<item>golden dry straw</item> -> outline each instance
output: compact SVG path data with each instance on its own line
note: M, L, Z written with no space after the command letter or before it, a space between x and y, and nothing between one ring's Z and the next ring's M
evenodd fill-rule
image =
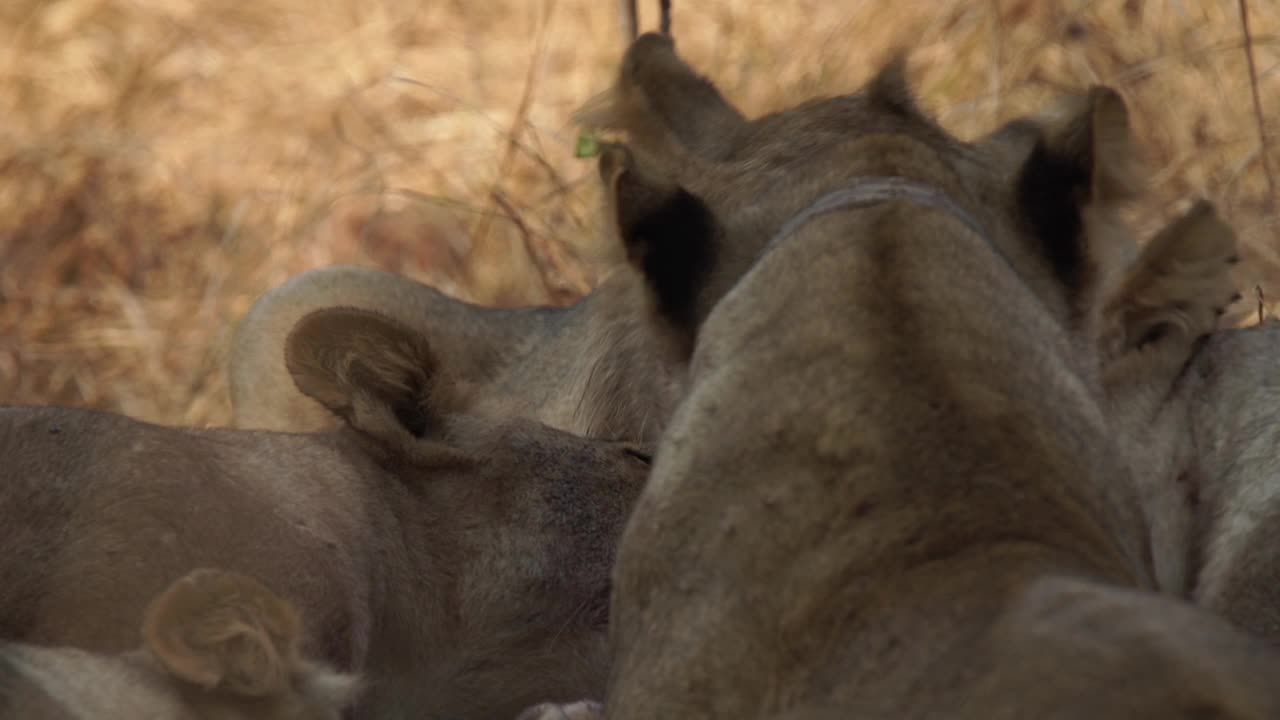
M618 256L600 234L595 166L575 157L571 111L610 82L622 46L617 4L593 0L452 2L259 0L5 0L0 12L0 402L84 404L169 423L222 424L230 417L222 361L229 332L257 295L302 270L333 263L367 263L437 284L453 294L491 304L565 303L589 289ZM674 26L681 52L750 114L858 86L896 44L911 44L911 77L923 104L960 136L971 137L1066 90L1101 81L1117 87L1130 103L1151 172L1153 198L1134 220L1148 230L1195 194L1215 200L1247 246L1241 288L1260 286L1265 298L1279 298L1280 261L1237 0L1067 0L1063 2L912 0L889 2L676 0ZM1252 2L1248 20L1264 131L1274 138L1280 113L1280 3ZM639 29L657 28L658 2L639 0Z

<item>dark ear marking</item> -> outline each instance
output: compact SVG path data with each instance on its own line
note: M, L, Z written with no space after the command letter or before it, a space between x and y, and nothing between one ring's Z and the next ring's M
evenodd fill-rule
M1017 200L1029 230L1040 240L1044 257L1065 287L1074 306L1099 280L1098 270L1108 262L1111 240L1106 232L1093 233L1096 212L1113 213L1123 203L1136 197L1139 190L1138 171L1125 103L1121 96L1111 89L1097 85L1084 94L1072 96L1060 103L1056 117L1043 122L1037 139L1020 172L1016 186Z
M416 438L421 439L426 435L429 425L429 416L420 403L414 400L402 399L392 403L392 409L396 418L407 431Z
M702 200L687 190L640 168L630 150L622 146L611 146L601 155L600 170L610 188L618 230L630 264L644 275L660 318L691 343L698 321L697 296L705 285L714 265L716 223L710 210Z
M643 272L654 294L659 312L674 325L691 333L696 332L697 316L697 294L704 285L714 263L714 247L712 241L714 222L708 209L702 201L682 188L676 188L663 202L622 229L629 260Z
M1039 240L1044 254L1057 277L1068 287L1079 287L1087 268L1087 261L1082 243L1083 219L1081 214L1082 192L1088 188L1089 172L1073 159L1053 153L1043 138L1035 145L1022 169L1017 186L1018 203L1033 233Z

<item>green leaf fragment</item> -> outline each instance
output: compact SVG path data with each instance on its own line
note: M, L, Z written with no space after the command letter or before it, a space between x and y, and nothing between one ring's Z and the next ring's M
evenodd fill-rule
M596 135L592 132L588 131L584 131L578 135L575 147L574 154L576 158L589 158L597 156L600 152L600 144Z

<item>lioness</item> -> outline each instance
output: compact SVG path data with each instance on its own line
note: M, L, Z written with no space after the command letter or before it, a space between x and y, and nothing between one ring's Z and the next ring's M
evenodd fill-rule
M16 407L0 411L0 638L113 653L130 649L147 601L172 581L197 566L220 567L261 578L300 608L308 629L301 645L307 654L368 677L369 685L358 707L366 717L486 718L510 714L543 697L548 684L563 699L601 693L606 665L603 645L613 548L627 513L649 470L644 448L627 442L589 441L521 419L494 419L455 413L454 388L438 374L434 348L403 326L376 313L340 307L304 316L286 343L288 366L299 388L343 419L343 428L327 433L303 434L159 427L113 414L65 408Z
M468 400L476 412L527 417L578 435L645 441L655 440L674 405L676 380L683 364L658 352L640 307L640 279L626 267L617 271L588 296L570 308L493 309L463 302L419 282L371 268L336 266L305 272L259 298L234 331L227 372L235 427L287 431L317 431L334 426L333 415L290 383L283 361L284 340L296 321L313 310L338 306L358 307L390 315L431 340L443 373L469 387ZM626 41L636 38L638 17L636 0L619 0L619 16ZM659 2L659 27L670 35L671 2Z
M673 349L691 353L687 392L663 436L654 469L619 545L611 623L613 659L605 713L609 718L682 717L1107 718L1280 717L1279 658L1270 648L1205 612L1158 594L1142 501L1107 417L1099 360L1089 340L1101 333L1103 298L1118 290L1108 231L1119 203L1132 195L1127 110L1116 93L1097 87L1050 116L1020 120L972 144L955 140L917 110L898 63L892 63L861 91L746 121L658 35L645 35L628 50L616 86L586 118L627 132L631 150L616 148L601 159L622 241L649 284L654 315ZM1166 344L1135 318L1135 342L1187 358L1185 342ZM1197 297L1209 318L1231 298ZM1233 251L1217 258L1224 273Z
M13 643L0 644L0 717L28 720L73 720L77 718L143 718L154 720L217 718L224 720L337 720L356 692L357 680L299 657L300 623L296 609L253 578L225 571L201 569L179 578L150 603L142 622L143 648L115 655L100 655L73 648L53 648Z
M1189 549L1194 543L1192 499L1196 488L1186 470L1199 460L1198 444L1188 441L1187 430L1190 390L1186 375L1189 360L1205 329L1215 326L1217 307L1199 300L1206 297L1238 299L1230 274L1222 272L1221 258L1235 245L1235 234L1203 200L1156 234L1126 271L1123 280L1103 305L1100 344L1107 411L1122 440L1138 487L1150 532L1158 583L1166 591L1187 598L1196 568L1190 565Z
M649 442L656 438L674 403L678 366L659 352L643 312L643 284L630 268L620 268L587 297L568 308L543 307L516 309L486 308L454 299L422 283L371 268L336 266L305 272L260 298L235 330L227 368L235 427L293 431L314 431L332 427L336 419L323 405L301 392L290 380L284 361L284 341L293 325L310 311L335 306L357 307L387 314L417 332L434 347L438 371L460 387L458 395L475 413L526 417L578 435Z
M1181 531L1175 535L1190 567L1187 588L1197 602L1274 644L1280 644L1280 501L1280 380L1276 379L1280 352L1280 321L1270 320L1256 327L1216 332L1186 367L1173 391L1164 394L1145 416L1133 418L1148 427L1150 486L1172 485L1180 490L1165 501L1166 513Z

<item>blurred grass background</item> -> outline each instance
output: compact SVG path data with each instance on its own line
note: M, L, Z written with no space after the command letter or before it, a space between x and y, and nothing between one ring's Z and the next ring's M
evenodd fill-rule
M257 0L6 0L0 6L0 402L86 405L167 423L224 424L229 418L223 359L231 330L259 294L303 270L334 263L364 263L424 280L460 297L491 304L567 303L586 292L617 257L600 232L594 162L573 159L572 110L611 81L623 45L616 3L599 0ZM1272 143L1265 153L1252 103L1237 0L899 0L843 4L822 0L674 0L674 32L682 55L713 78L732 101L752 116L811 96L854 90L897 44L911 47L911 77L922 104L960 137L975 137L1008 117L1036 109L1059 92L1102 81L1119 89L1129 102L1151 173L1151 199L1134 214L1139 229L1150 230L1196 194L1215 200L1247 244L1240 285L1248 290L1239 316L1254 312L1254 286L1280 301L1280 229L1263 162L1280 165L1280 3L1252 0L1250 18L1263 114ZM657 1L641 0L641 29L656 27Z

